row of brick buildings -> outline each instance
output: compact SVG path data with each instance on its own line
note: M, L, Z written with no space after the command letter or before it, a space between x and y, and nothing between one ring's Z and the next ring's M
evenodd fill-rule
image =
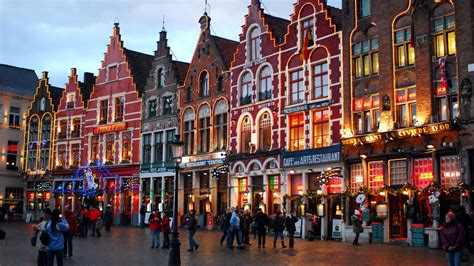
M342 10L331 7L321 0L298 0L289 20L266 14L258 0L252 0L238 42L210 34L211 19L206 12L199 20L200 32L190 64L173 60L168 46L166 30L162 29L154 56L126 49L121 41L119 24L115 26L97 77L87 72L81 83L74 68L61 96L55 96L44 72L27 117L24 175L27 181L27 209L34 212L51 202L56 208L69 204L76 209L90 197L112 204L116 223L137 223L140 203L144 202L163 210L171 210L175 175L171 144L177 133L184 142L184 154L180 166L178 201L181 215L194 208L201 216L200 223L205 226L208 214L221 214L228 206L239 206L253 210L259 207L271 214L281 210L296 209L303 218L308 213L320 216L317 236L346 238L345 229L350 227L349 216L355 208L362 210L364 220L371 233L372 223L382 223L384 228L377 238L383 241L411 242L411 224L422 224L434 233L441 216L452 206L470 206L470 184L473 170L471 90L472 70L472 39L455 37L472 33L472 4L467 1L394 1L386 2L363 0L344 1ZM305 236L310 223L305 218L301 220L301 235ZM365 200L355 199L363 193Z

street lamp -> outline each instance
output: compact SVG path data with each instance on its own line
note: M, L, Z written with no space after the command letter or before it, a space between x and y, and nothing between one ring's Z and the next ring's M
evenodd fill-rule
M179 134L176 134L173 142L171 143L173 156L176 162L175 167L175 171L173 207L172 237L170 243L170 252L168 265L181 265L180 254L180 245L178 227L178 191L179 169L179 163L181 162L181 158L183 154L183 149L184 143L180 139Z

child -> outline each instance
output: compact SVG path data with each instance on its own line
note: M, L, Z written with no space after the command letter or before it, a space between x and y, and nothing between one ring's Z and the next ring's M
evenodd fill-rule
M96 233L97 237L101 237L101 232L100 232L103 225L103 221L101 217L99 216L96 221Z

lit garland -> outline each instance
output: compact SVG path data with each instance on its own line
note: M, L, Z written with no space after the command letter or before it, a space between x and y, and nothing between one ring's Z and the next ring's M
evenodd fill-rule
M127 191L135 191L139 190L139 185L140 183L139 178L130 178L132 179L128 179L122 184L121 189L122 192Z
M49 182L43 182L39 183L36 187L36 189L38 192L51 191L51 183Z
M332 168L334 169L329 169L325 171L323 171L319 180L320 185L322 186L327 184L330 178L342 178L342 169L340 168Z
M214 168L215 169L211 169L211 176L216 179L219 179L221 174L228 174L230 170L230 168L229 164L225 162L224 164Z

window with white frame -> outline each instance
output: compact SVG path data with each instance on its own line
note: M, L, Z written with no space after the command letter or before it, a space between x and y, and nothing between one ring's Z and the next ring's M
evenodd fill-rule
M360 163L356 163L358 164L351 164L350 167L350 188L352 192L358 192L360 188L364 185L364 180L362 170L362 164Z
M70 157L71 155L70 162L71 162L70 166L75 168L79 167L80 161L80 144L78 143L76 143L71 145L71 151Z
M199 87L200 88L199 92L199 96L201 97L205 97L209 96L209 77L207 72L205 71L201 74L200 78Z
M356 78L367 76L379 74L378 42L378 38L371 38L373 39L366 40L353 44L352 48L352 52L353 58L352 57L353 67L353 76Z
M415 61L415 52L412 33L411 30L412 20L411 16L406 15L398 19L395 26L396 28L394 32L395 60L395 65L397 68L401 68L414 65Z
M259 126L259 150L264 151L268 151L271 149L272 143L272 134L271 123L272 123L271 119L271 115L267 112L260 117Z
M300 25L301 30L301 34L300 37L301 37L300 41L301 47L303 47L309 31L310 37L310 42L308 43L308 47L310 47L314 45L315 36L314 19L313 17L310 18L308 18L302 21Z
M313 111L313 148L318 148L330 146L331 142L330 131L330 109L323 110Z
M250 73L248 72L247 72L242 76L241 80L240 89L240 105L246 105L251 103L252 101L251 97L252 95L252 78Z
M160 163L164 161L163 158L163 145L164 147L163 140L163 132L158 132L154 133L154 163Z
M396 89L396 94L397 120L400 127L407 127L415 125L417 121L416 102L416 87L409 87L407 88Z
M369 189L376 191L382 189L384 186L384 176L383 165L383 161L376 161L374 162L369 162L368 165L368 177Z
M272 98L272 81L271 77L272 73L271 68L268 66L264 66L266 67L263 67L259 74L259 101L267 100Z
M290 73L290 104L295 104L300 103L304 101L304 82L303 71L301 68L300 70L294 71Z
M9 127L13 129L20 129L20 122L21 110L19 107L15 107L11 106L10 108L9 121Z
M313 66L312 71L313 69L313 83L312 98L315 99L324 98L328 97L329 87L329 86L328 63L321 63Z
M249 153L250 151L251 136L252 128L252 124L251 120L249 116L247 116L243 118L243 119L241 127L240 142L240 152L245 153Z
M446 85L443 85L443 81L439 80L435 82L435 89L436 89L435 93L437 101L438 107L438 117L439 121L444 121L453 120L457 117L459 117L459 106L457 88L457 80L454 78L448 78Z
M66 103L66 107L67 109L71 109L75 108L75 92L71 92L67 94Z
M118 66L116 65L112 66L109 66L107 69L107 81L113 81L117 79L118 77Z
M407 182L408 173L407 172L408 166L406 158L401 160L393 160L389 161L390 173L390 186L403 185Z
M163 68L161 68L157 70L156 77L156 84L157 88L161 88L164 87L164 83L165 77Z
M195 115L193 110L189 108L185 112L183 117L184 123L183 129L184 137L184 152L186 155L190 155L194 153L194 128Z
M165 160L168 162L173 161L173 159L172 144L174 140L175 136L175 130L173 129L171 130L167 130L166 133L166 152L165 156L166 156Z
M202 152L209 152L210 150L210 110L208 105L204 105L200 108L199 113L199 123L198 128L199 128L198 132L199 144L199 151Z
M452 188L457 187L461 180L461 161L459 157L455 155L450 156L444 156L440 157L440 165L441 183L442 188Z
M215 116L214 120L215 126L214 125L215 131L215 139L216 149L221 150L222 150L226 149L227 145L227 116L228 106L226 101L224 100L219 100L219 101L215 106L215 111L214 109Z
M151 164L151 153L152 145L151 141L152 135L150 134L144 134L143 137L143 152L142 163L146 165Z
M249 36L248 45L248 55L249 61L252 61L257 59L260 58L260 28L257 26L252 28Z

